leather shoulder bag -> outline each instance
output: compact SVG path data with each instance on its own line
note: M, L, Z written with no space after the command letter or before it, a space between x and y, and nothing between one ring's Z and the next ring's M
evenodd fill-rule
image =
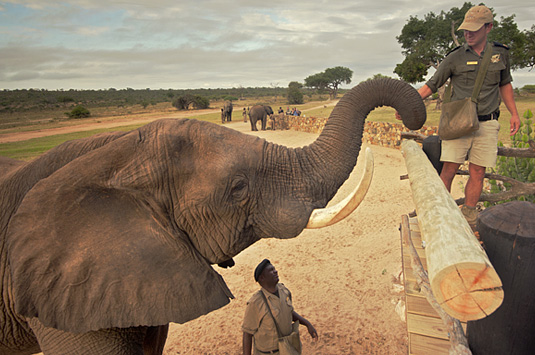
M299 333L299 321L294 322L292 325L292 332L287 336L283 336L277 323L273 315L266 297L262 291L260 291L266 305L269 313L275 324L277 330L279 351L279 355L300 355L302 348Z

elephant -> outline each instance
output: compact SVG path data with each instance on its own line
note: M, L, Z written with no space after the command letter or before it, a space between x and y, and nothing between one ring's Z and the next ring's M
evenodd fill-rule
M398 80L383 78L361 83L342 96L317 140L305 147L289 148L209 122L184 119L157 120L132 131L106 133L61 144L30 162L19 162L9 159L0 160L0 269L2 293L0 300L0 354L30 354L41 350L46 354L162 354L169 322L184 323L227 305L234 296L212 264L230 268L237 253L263 238L295 238L306 228L319 228L339 221L356 208L369 184L357 188L349 208L336 206L325 208L356 165L361 146L364 123L368 113L376 107L387 105L396 108L408 129L419 129L426 120L425 105L414 88Z
M232 116L233 106L232 101L226 101L224 106L221 110L221 114L222 122L223 124L226 120L228 122L232 121Z
M271 106L263 105L255 105L249 110L249 114L251 125L251 130L256 131L258 130L256 126L257 121L261 121L261 130L266 130L267 117L273 115L273 111Z

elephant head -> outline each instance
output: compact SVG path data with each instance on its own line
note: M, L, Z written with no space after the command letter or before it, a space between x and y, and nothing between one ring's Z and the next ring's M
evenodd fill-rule
M96 137L60 146L11 174L9 181L0 181L0 192L11 191L10 201L3 200L2 237L11 275L13 302L17 314L30 318L36 317L46 326L77 333L106 328L183 323L225 305L233 295L210 264L224 263L261 238L294 238L302 232L314 210L324 208L353 170L360 150L365 118L376 107L386 105L396 107L408 129L419 129L425 121L425 108L419 95L410 85L391 79L381 79L362 83L344 95L333 111L323 131L313 144L300 148L288 148L214 124L192 120L159 120L130 132Z

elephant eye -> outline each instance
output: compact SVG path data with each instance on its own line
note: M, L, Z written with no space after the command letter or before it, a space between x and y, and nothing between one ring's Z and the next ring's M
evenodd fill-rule
M242 178L240 178L233 181L230 192L230 197L236 202L241 202L245 200L246 200L248 192L248 184L246 180Z

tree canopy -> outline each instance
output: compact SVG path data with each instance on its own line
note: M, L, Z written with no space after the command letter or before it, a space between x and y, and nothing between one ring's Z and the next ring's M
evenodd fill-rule
M398 74L403 80L414 83L423 81L431 67L437 68L440 62L448 52L464 42L463 31L456 31L464 18L464 14L475 5L466 1L461 8L453 7L447 12L441 11L439 15L432 12L426 14L422 20L415 16L411 16L402 30L400 35L396 37L402 48L402 52L405 57L404 61L396 66L394 73ZM535 25L529 30L520 31L514 20L515 15L503 17L497 22L497 17L492 8L490 8L494 15L494 21L493 28L489 34L488 39L502 43L510 47L511 67L517 69L528 67L534 68L535 36Z
M351 83L351 79L353 74L353 71L346 67L339 66L327 69L323 72L317 73L305 78L305 86L307 87L314 88L320 91L328 90L331 99L337 98L337 92L338 94L339 86L343 83L347 84Z
M295 104L301 104L304 102L303 99L303 94L300 89L304 86L300 83L295 81L291 81L288 86L288 90L287 94L288 104L292 105Z

